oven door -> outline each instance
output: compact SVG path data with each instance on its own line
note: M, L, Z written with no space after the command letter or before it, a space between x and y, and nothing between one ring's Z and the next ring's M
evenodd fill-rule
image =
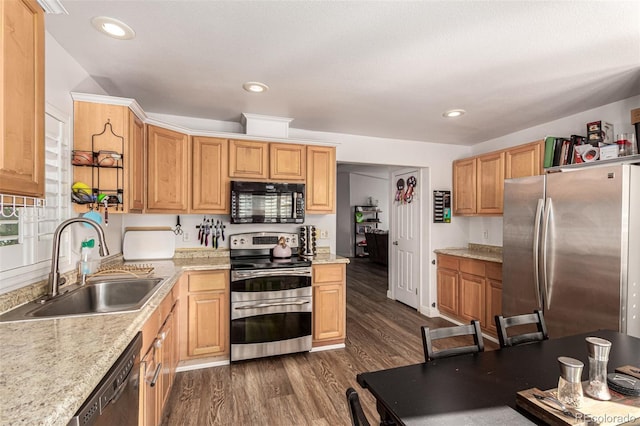
M231 361L263 357L311 350L312 340L312 304L311 287L280 292L285 297L269 298L277 292L252 293L253 300L237 301L231 303Z

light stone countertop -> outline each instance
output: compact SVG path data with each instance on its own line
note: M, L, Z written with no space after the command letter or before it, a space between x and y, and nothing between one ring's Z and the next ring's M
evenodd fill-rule
M502 263L502 248L497 246L487 246L476 244L470 244L465 248L447 248L434 250L435 253L440 254L456 256L474 259L499 263Z
M230 261L227 253L216 257L176 257L172 260L143 262L154 266L154 276L167 278L141 310L130 313L118 313L0 323L0 410L0 425L66 425L134 337L177 282L183 271L196 270L230 269ZM349 263L349 259L327 253L320 253L313 260L313 264Z

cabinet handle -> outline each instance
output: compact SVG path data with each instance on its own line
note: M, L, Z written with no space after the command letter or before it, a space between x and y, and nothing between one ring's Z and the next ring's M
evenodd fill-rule
M150 383L150 387L154 387L156 384L162 367L162 363L158 363L157 367L151 382Z
M398 244L398 242L397 241L393 241L393 243L392 244L397 246Z

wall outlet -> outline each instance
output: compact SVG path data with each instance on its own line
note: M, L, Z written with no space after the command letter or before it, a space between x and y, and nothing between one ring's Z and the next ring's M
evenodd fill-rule
M489 234L488 230L484 230L483 233L483 238L484 240L488 240L489 236Z
M190 239L190 233L185 231L184 231L182 235L182 241L184 242L188 242Z
M329 234L328 230L319 230L319 239L327 239L329 238Z

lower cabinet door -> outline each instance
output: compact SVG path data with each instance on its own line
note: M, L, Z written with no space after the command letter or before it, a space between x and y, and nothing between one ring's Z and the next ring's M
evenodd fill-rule
M478 320L482 322L484 327L485 317L484 313L485 295L485 279L482 277L463 273L459 273L460 295L460 309L459 316L468 321L473 320Z
M211 356L225 354L228 350L228 308L229 302L224 291L216 292L205 292L188 296L188 356L211 355Z
M344 285L340 284L325 284L313 286L313 341L318 341L330 339L339 339L345 337L345 302Z
M458 273L452 270L438 268L437 273L438 308L442 312L454 315L458 315L459 310Z
M485 325L486 329L492 333L497 335L497 330L495 324L495 316L502 314L502 306L501 302L502 288L502 282L492 279L487 279L486 306L486 321Z
M140 407L139 424L143 426L157 426L159 419L157 414L158 408L158 396L159 382L161 379L161 375L158 369L162 367L157 363L155 345L153 345L142 359L140 365L141 371L140 376L143 380L143 385L140 386L141 395L140 396Z

